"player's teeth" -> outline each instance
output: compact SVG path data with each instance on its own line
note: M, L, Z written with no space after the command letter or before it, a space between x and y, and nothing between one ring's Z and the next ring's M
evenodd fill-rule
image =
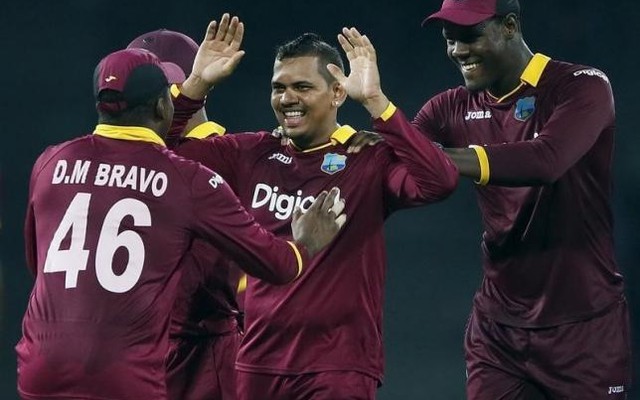
M285 116L290 117L300 117L304 114L300 111L291 111L289 112L284 112Z

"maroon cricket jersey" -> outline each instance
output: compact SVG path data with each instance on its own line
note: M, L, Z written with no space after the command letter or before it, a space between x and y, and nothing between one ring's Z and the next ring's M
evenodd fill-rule
M502 323L520 327L546 327L586 319L602 312L618 302L623 292L623 280L616 265L612 238L611 173L615 123L614 101L608 78L599 69L552 60L537 53L522 74L520 88L498 100L485 91L471 92L462 86L439 94L426 103L414 119L413 126L432 139L448 147L482 146L487 156L488 185L476 188L485 231L482 240L484 278L473 303L481 312ZM402 131L413 129L402 117L395 115L387 121L376 121L375 129Z
M94 134L48 148L35 162L30 183L30 193L25 230L27 257L30 268L37 274L23 322L23 336L16 348L18 355L18 389L24 398L143 399L162 399L166 397L164 360L167 350L169 315L179 277L179 264L195 236L209 240L239 262L249 273L274 282L290 282L299 272L300 262L308 263L306 252L264 230L244 209L229 187L219 175L166 149L161 139L147 128L98 125Z
M178 347L191 338L199 343L203 336L227 334L233 332L239 332L242 324L242 318L237 299L237 290L243 274L235 262L214 246L201 239L195 239L189 252L182 261L182 277L179 283L176 298L171 314L170 339L176 339L172 343L172 347ZM204 122L187 133L186 137L205 138L211 136L224 134L225 129L213 122ZM173 94L179 110L185 106L179 103L178 93ZM180 367L169 364L169 368Z
M439 201L451 193L457 182L457 170L448 157L419 133L404 135L386 135L385 139L397 149L384 142L355 154L347 154L345 142L356 131L345 125L333 133L331 143L312 149L301 151L266 132L228 135L200 141L190 141L181 145L177 152L216 169L231 186L243 204L263 226L283 238L291 238L290 221L292 212L297 205L306 210L319 192L337 186L346 202L347 221L336 239L314 259L307 272L291 285L279 287L249 278L245 301L246 330L239 352L236 367L242 371L278 374L293 374L337 370L359 371L382 381L383 373L382 330L382 310L386 257L382 223L395 210Z

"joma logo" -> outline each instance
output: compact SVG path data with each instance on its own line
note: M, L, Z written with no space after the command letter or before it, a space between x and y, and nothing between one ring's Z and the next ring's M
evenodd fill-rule
M467 114L464 119L468 121L469 120L490 119L491 117L491 112L489 111L468 111Z

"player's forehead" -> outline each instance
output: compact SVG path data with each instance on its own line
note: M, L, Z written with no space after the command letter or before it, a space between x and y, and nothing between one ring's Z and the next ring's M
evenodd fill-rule
M297 82L309 82L316 83L324 80L324 77L320 74L318 66L319 61L318 57L312 56L302 56L298 57L287 58L280 60L275 59L274 63L272 79L272 83L289 84Z

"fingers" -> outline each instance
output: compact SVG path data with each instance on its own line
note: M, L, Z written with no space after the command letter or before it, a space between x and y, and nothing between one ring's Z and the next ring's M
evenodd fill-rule
M333 207L337 197L338 199L339 197L340 191L338 187L333 187L329 192L324 201L322 205L321 210L327 213L331 212Z
M220 21L218 30L216 32L215 36L215 40L219 41L223 41L228 31L231 17L228 13L224 13Z
M241 22L239 22L232 38L231 39L230 45L233 50L238 50L240 47L242 43L244 35L244 24Z
M344 199L338 198L340 197L336 197L336 198L331 209L332 212L337 216L341 215L345 208L345 204Z
M341 84L347 79L343 72L339 67L334 64L327 64L326 68L333 77Z
M337 217L335 221L338 226L339 229L341 229L344 225L346 222L346 214L342 214L338 218Z
M217 21L213 20L209 24L205 33L204 42L209 41L214 39L217 27Z
M299 206L295 208L295 209L292 216L292 223L295 224L299 220L303 213L301 208Z
M322 191L316 198L312 205L308 208L307 212L312 212L320 210L324 210L323 204L328 194L326 191Z
M242 51L238 51L231 56L226 62L224 68L229 74L235 70L236 66L237 66L244 55L246 51L240 50Z
M363 130L357 132L349 142L349 145L347 149L347 153L358 153L366 146L372 146L385 140L379 133L367 131Z

